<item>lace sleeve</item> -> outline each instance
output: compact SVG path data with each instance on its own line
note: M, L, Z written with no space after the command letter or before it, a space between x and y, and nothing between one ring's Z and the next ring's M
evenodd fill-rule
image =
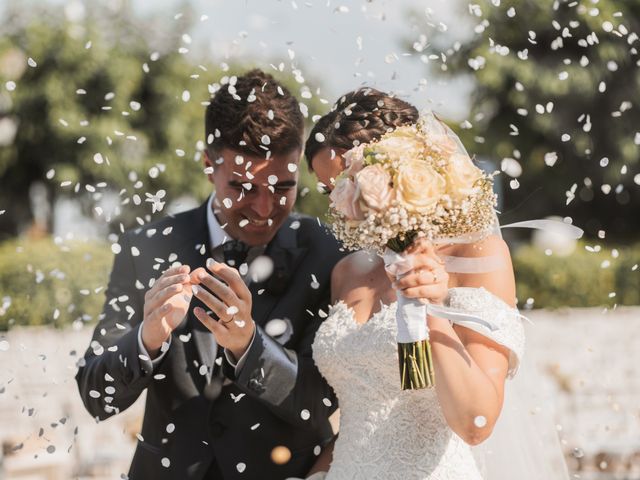
M522 323L522 317L517 309L511 307L502 300L483 288L459 287L450 289L447 303L449 307L466 313L472 314L493 325L494 329L490 330L471 323L461 322L459 323L487 337L510 350L508 377L512 378L517 372L519 365L524 353L525 342L524 329Z

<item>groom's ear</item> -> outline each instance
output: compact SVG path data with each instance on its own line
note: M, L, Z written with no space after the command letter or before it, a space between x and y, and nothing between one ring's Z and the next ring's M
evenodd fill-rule
M203 164L205 168L205 171L207 171L207 177L210 183L214 184L214 164L209 155L209 151L205 149L203 153L204 153L203 158Z

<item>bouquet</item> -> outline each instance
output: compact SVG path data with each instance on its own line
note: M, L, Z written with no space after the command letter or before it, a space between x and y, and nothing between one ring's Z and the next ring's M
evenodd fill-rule
M390 272L403 260L402 252L418 237L425 237L435 243L462 238L468 241L488 235L496 227L495 200L491 176L476 167L455 134L431 113L424 114L417 124L400 127L386 134L375 142L359 145L344 154L346 168L336 180L331 196L330 214L334 233L347 249L373 250L382 256ZM396 317L398 325L397 335L401 384L403 389L431 388L435 383L427 323L427 306L416 300L408 299L398 292L398 307Z

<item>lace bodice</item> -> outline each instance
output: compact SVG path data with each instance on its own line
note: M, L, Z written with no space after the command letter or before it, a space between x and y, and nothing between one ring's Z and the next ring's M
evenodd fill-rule
M477 480L481 479L470 449L448 426L438 403L434 389L400 391L397 357L395 303L384 307L364 324L358 325L350 308L340 302L331 308L329 316L319 328L313 347L313 356L318 367L338 396L341 411L340 432L334 448L333 461L326 480L366 479ZM524 348L524 337L520 318L517 312L483 289L459 288L450 290L450 307L473 312L496 321L499 328L487 336L508 347L512 353L510 371L514 372Z

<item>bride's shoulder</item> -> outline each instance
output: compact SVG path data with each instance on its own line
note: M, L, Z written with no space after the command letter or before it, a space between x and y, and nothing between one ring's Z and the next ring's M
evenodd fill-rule
M335 266L332 273L331 282L331 289L334 302L339 299L347 300L352 296L359 296L366 292L368 296L383 291L389 287L389 282L384 271L384 264L381 258L373 253L362 251L358 251L348 255L339 261Z
M459 287L482 288L501 299L509 305L515 305L515 282L512 264L508 246L500 236L491 235L472 243L451 245L437 252L442 256L449 273L450 287Z
M382 264L381 258L373 253L362 251L356 251L342 258L334 267L332 277L338 277L337 279L341 278L345 275L365 275L379 268Z

